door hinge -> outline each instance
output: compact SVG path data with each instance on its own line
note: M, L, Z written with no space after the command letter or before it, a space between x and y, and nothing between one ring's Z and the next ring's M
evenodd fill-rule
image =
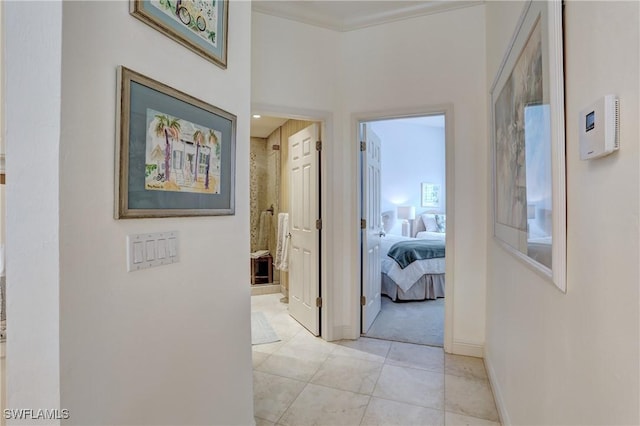
M322 219L318 219L317 221L316 219L316 228L317 230L321 230L322 228Z
M316 306L319 308L323 307L322 306L322 299L321 297L317 297L316 300Z
M321 151L322 149L322 141L318 140L317 142L316 140L316 149L317 151Z
M360 222L361 229L366 229L367 225L366 223L366 219L361 219L361 224Z
M366 306L366 296L361 296L361 304L362 306Z
M361 141L360 144L360 151L366 151L366 143L365 141Z

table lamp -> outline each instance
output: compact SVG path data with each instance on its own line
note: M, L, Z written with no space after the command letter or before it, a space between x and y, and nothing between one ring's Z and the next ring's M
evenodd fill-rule
M415 206L398 206L398 210L397 217L403 220L402 227L402 236L411 236L412 230L412 224L415 219Z

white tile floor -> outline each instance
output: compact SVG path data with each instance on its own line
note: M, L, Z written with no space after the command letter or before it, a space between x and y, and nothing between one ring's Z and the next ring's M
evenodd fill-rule
M257 425L327 425L499 425L499 420L489 382L481 359L444 354L441 348L364 338L354 341L327 342L314 337L288 315L287 305L280 303L280 294L252 296L252 310L263 312L280 338L280 342L253 346L254 386L254 412Z

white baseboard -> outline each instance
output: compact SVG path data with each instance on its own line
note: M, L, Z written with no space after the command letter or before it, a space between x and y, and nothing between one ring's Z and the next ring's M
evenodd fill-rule
M258 285L251 285L251 296L279 293L281 292L281 286L278 284L262 284Z
M484 349L483 345L469 343L457 341L454 341L452 347L452 353L457 355L461 355L474 357L483 358L484 354Z
M359 333L354 334L352 326L337 326L333 327L332 333L328 335L323 334L323 338L328 341L334 341L346 339L350 340L359 338Z
M493 367L491 363L491 359L489 351L485 349L485 355L484 360L485 366L493 394L496 406L500 419L501 425L505 426L509 426L512 424L510 418L506 409L506 405L503 397L503 393L500 387Z

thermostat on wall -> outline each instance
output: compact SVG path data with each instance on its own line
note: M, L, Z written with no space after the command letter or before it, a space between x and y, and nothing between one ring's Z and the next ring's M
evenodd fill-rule
M580 156L581 160L587 160L605 156L619 149L619 99L614 95L606 95L587 108L580 112L579 132L580 152Z

